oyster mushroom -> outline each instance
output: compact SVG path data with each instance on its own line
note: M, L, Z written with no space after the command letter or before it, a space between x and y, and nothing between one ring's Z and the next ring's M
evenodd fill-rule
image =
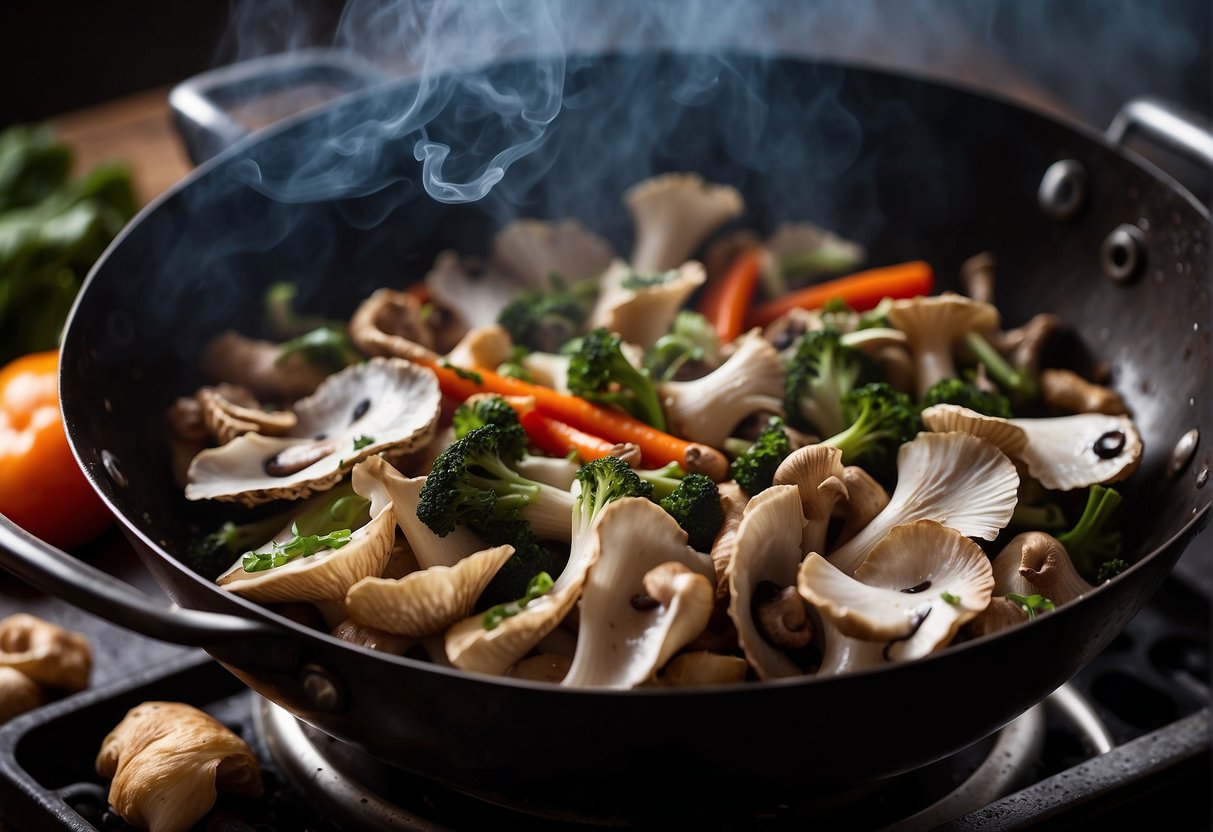
M798 573L798 592L846 637L886 642L885 653L892 660L918 659L948 644L962 625L978 615L990 602L994 581L989 560L979 546L959 532L927 519L895 527L873 548L851 578L815 552L808 555Z
M984 303L994 303L995 289L995 273L996 261L993 254L987 251L973 256L962 263L960 267L960 278L966 294L973 300Z
M219 790L249 797L259 797L263 789L259 765L247 743L210 716L190 706L173 702L146 702L129 711L121 722L105 737L95 763L98 775L112 779L108 799L115 812L129 824L153 832L185 832L212 808Z
M824 678L876 668L886 665L892 660L884 655L884 643L854 638L845 635L827 619L820 619L817 625L820 632L822 660L814 675Z
M718 485L724 519L710 552L716 574L716 593L718 601L729 596L728 580L728 568L736 551L737 533L749 498L735 481L729 480Z
M16 613L0 621L0 667L7 667L22 673L41 685L74 693L88 687L92 659L90 646L85 636L26 613Z
M781 620L786 612L786 599L776 599L783 588L795 585L802 554L801 544L805 523L799 490L794 485L776 485L765 490L751 499L747 505L737 534L736 549L729 567L730 604L727 611L736 626L739 643L749 663L761 680L799 675L803 672L784 652L771 641L770 632L762 630L754 608L775 602L780 609Z
M522 280L471 257L462 258L454 251L444 251L439 254L425 279L432 301L447 310L467 329L495 324L501 311L521 291L529 289L544 289L547 284L547 275L538 281Z
M307 361L299 354L293 354L280 361L280 345L272 342L249 338L230 330L213 338L202 351L199 362L202 375L213 383L227 382L246 388L261 401L290 402L311 394L326 377L328 371Z
M652 501L640 498L622 498L606 508L592 531L601 553L589 571L581 600L577 648L563 686L629 688L650 680L673 654L705 629L714 605L714 571L710 559L687 546L687 535L672 517Z
M393 357L429 363L439 360L432 334L422 317L420 301L413 294L384 288L376 291L360 304L349 321L350 339L360 351L371 356Z
M961 635L966 641L1005 630L1030 620L1029 615L1024 606L1001 596L992 598L986 609L962 628Z
M824 551L829 523L834 505L840 500L848 500L848 493L844 481L840 450L827 445L811 445L796 450L781 463L773 476L773 485L796 485L801 500L805 523L801 545L801 552Z
M522 366L531 376L535 383L555 390L560 393L569 394L567 379L571 356L535 351L527 354L521 361Z
M614 256L614 251L607 241L587 229L576 219L553 221L530 219L513 220L499 231L493 239L491 260L499 269L515 276L523 283L538 288L546 286L550 276L556 274L569 283L597 277L607 268Z
M1013 538L992 561L995 593L1004 596L1011 593L1027 596L1038 594L1047 596L1057 607L1076 599L1093 589L1079 574L1064 547L1057 539L1043 532L1035 531L1020 534Z
M358 624L395 634L417 638L443 632L452 624L470 614L481 593L504 563L512 556L514 548L507 545L482 550L466 557L451 567L435 566L409 574L397 580L367 577L352 586L346 596L346 609L350 618Z
M195 393L203 422L209 434L222 445L238 436L252 432L275 436L285 435L296 425L296 415L290 411L264 411L249 392L233 385L221 384L215 387L203 387Z
M923 410L923 423L933 431L958 431L979 436L997 445L1009 456L1023 463L1032 477L1047 489L1067 491L1095 484L1107 484L1123 480L1135 472L1142 459L1143 443L1134 423L1130 417L1092 413L1050 418L1006 420L981 414L956 405L937 405Z
M368 576L379 576L386 566L393 550L396 524L394 505L382 483L365 463L355 467L352 477L354 492L370 500L370 521L352 533L346 543L339 548L321 548L312 554L298 556L280 565L256 571L246 571L242 558L216 580L226 590L257 601L266 602L307 601L317 606L331 627L347 617L344 607L345 598L351 586ZM284 542L295 536L291 525L253 553L273 553L275 544Z
M739 683L745 680L748 667L744 659L734 656L721 655L704 651L695 651L675 656L665 667L658 680L660 685L670 687L685 687L706 685Z
M17 716L39 707L42 703L42 693L39 685L23 673L11 667L0 666L0 726Z
M898 480L888 505L853 537L830 554L829 562L848 575L853 574L875 545L896 526L924 519L933 520L958 531L965 536L993 540L1010 519L1016 503L1019 478L1013 463L994 445L963 433L921 433L912 441L901 446L898 453Z
M506 675L513 678L559 684L565 677L572 662L571 658L563 655L547 653L543 653L521 660L511 667Z
M190 466L187 500L214 499L252 505L276 499L296 499L333 487L356 462L384 451L400 454L425 445L434 434L439 414L440 394L434 373L400 359L375 358L330 376L311 397L298 402L294 408L298 421L286 437L267 437L255 433L245 434L220 447L199 453Z
M677 267L690 256L706 237L726 222L740 215L744 209L744 200L734 187L706 183L700 176L690 173L671 173L654 177L634 185L625 192L624 200L634 221L636 240L631 259L631 266L641 273L656 273Z
M447 359L450 364L461 367L483 368L493 370L509 359L512 345L510 335L503 327L495 323L470 329L448 354Z
M946 292L940 295L895 301L887 314L890 322L905 333L915 360L918 398L922 398L929 389L940 380L956 376L953 352L955 344L971 331L984 331L999 326L999 311L991 304L974 301L954 293Z
M1040 384L1042 399L1049 407L1072 413L1100 413L1110 415L1124 415L1128 412L1122 399L1114 390L1090 382L1071 371L1062 369L1046 369L1040 373Z
M675 317L692 293L706 281L703 265L693 261L683 263L675 269L659 270L654 282L643 276L648 273L629 266L621 260L615 260L601 277L600 292L590 317L590 327L603 327L620 335L625 342L647 349L668 332Z
M346 619L331 630L334 637L354 644L394 655L404 655L416 644L416 640L359 624L350 619Z
M835 545L841 545L847 542L884 510L890 501L890 496L883 486L860 466L844 466L841 478L846 491L846 497L843 506L844 521Z

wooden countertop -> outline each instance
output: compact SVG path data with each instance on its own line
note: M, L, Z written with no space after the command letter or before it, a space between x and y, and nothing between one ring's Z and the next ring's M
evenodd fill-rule
M169 87L162 87L50 119L60 138L75 150L75 176L102 161L124 160L132 169L136 190L141 202L145 204L188 173L192 168L173 126L168 100Z

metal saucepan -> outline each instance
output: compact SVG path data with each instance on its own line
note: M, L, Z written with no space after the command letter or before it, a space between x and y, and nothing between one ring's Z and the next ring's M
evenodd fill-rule
M407 83L382 85L276 127L212 159L139 216L97 265L81 293L64 338L60 386L68 435L79 460L159 583L181 608L160 609L136 592L0 522L1 563L34 584L139 632L204 647L254 689L325 732L397 765L468 788L571 803L593 798L600 809L676 794L695 800L863 781L916 767L970 744L1038 702L1100 652L1153 593L1208 515L1213 410L1208 396L1210 301L1204 270L1211 225L1206 211L1175 183L1097 133L1057 122L995 99L910 78L835 65L781 60L650 54L569 64L563 108L539 150L519 161L485 200L463 206L433 201L419 187L412 134L366 162L390 186L355 197L278 201L264 194L303 158L321 172L348 162L323 137L408 105L415 89ZM195 389L200 346L222 327L256 329L263 290L271 281L293 278L308 309L340 317L376 287L418 279L443 247L474 252L509 215L578 216L626 248L627 223L616 197L630 184L662 170L694 170L741 188L748 202L747 227L769 228L782 219L810 219L862 240L873 263L928 259L947 285L965 257L989 249L999 258L998 305L1010 326L1046 309L1060 315L1072 333L1073 359L1106 362L1143 433L1147 457L1125 489L1123 528L1133 567L1085 598L1012 631L954 647L919 662L843 677L688 690L585 691L472 675L352 646L222 591L178 560L192 534L213 528L223 512L186 503L170 479L162 416L175 395ZM450 134L468 114L461 91L430 125L428 136ZM1195 451L1175 456L1195 430Z

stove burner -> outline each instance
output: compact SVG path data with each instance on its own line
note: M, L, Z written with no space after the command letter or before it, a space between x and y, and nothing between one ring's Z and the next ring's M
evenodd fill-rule
M634 828L644 821L512 802L500 796L462 792L388 766L303 724L283 709L266 700L259 700L255 709L256 730L287 779L323 809L326 815L343 827L372 830L447 830L452 811L473 813L477 820L500 823L524 818L531 829L549 823L562 826L571 823L608 828ZM988 805L1027 783L1046 740L1046 706L1051 709L1077 733L1090 754L1102 754L1113 747L1113 740L1099 716L1078 692L1067 684L997 733L991 743L988 739L931 768L939 769L931 796L944 792L934 802L901 819L874 818L867 828L883 827L888 832L914 832L931 829ZM880 796L898 790L900 780L920 778L922 771L860 787L845 795L832 795L822 801L798 796L799 806L755 808L745 825L783 822L789 815L811 819L820 807L831 813L865 804L886 803L906 811L903 794L882 802ZM910 792L922 792L917 785Z

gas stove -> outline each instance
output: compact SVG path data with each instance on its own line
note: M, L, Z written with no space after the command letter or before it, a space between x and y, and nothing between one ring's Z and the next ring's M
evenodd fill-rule
M315 830L319 832L386 829L453 830L524 825L530 829L667 827L692 820L704 828L743 829L824 828L914 830L996 830L1017 828L1116 829L1209 829L1209 601L1205 589L1186 576L1205 574L1210 553L1200 538L1170 581L1105 652L1067 685L1001 731L950 758L899 777L844 792L791 794L783 802L757 804L725 796L711 807L610 804L612 809L570 811L511 800L510 795L465 793L385 765L310 728L249 691L203 652L168 645L130 633L7 579L0 580L0 615L25 610L87 634L94 648L93 688L25 715L0 728L0 831L127 829L107 807L105 786L93 772L93 761L105 734L136 704L153 699L186 702L207 711L248 740L264 766L267 795L256 801L222 798L199 830ZM150 593L160 593L117 534L83 556ZM1006 668L1007 685L1031 668Z

